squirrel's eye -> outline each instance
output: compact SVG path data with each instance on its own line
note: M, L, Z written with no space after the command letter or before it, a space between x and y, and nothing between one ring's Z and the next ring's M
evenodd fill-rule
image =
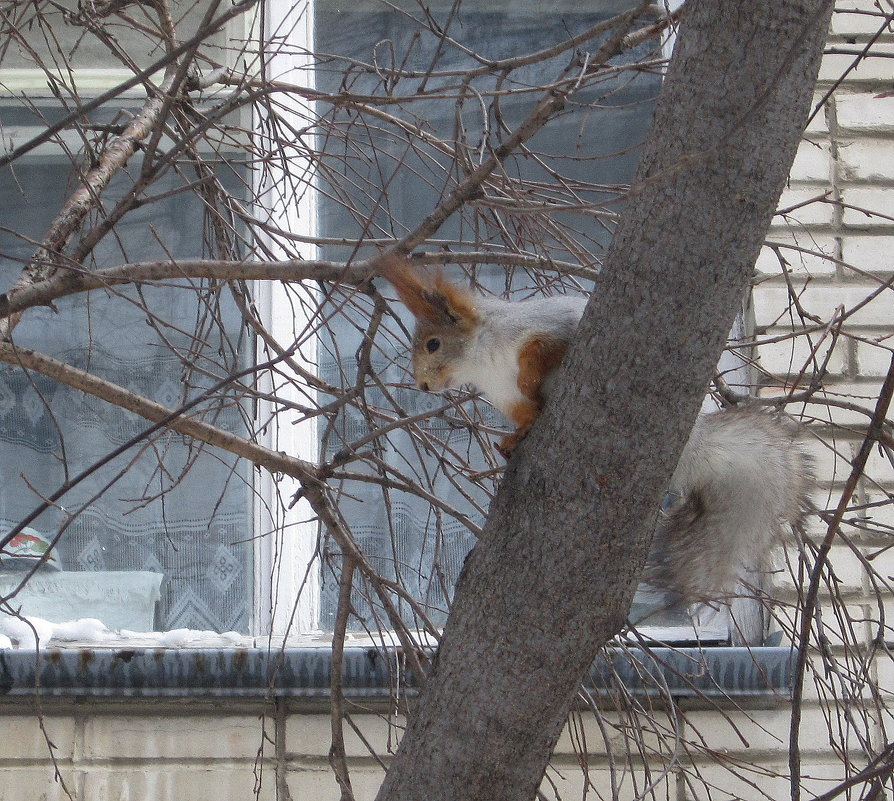
M426 348L429 353L433 353L437 351L440 347L441 343L438 338L429 338L425 344Z

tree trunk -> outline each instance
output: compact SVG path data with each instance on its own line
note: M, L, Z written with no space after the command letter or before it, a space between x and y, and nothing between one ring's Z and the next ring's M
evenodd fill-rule
M696 416L796 152L809 109L832 4L821 0L690 0L632 193L599 281L550 403L511 463L490 512L482 539L466 562L438 656L378 798L383 800L516 801L534 796L580 680L599 650L622 626L647 552L660 499Z

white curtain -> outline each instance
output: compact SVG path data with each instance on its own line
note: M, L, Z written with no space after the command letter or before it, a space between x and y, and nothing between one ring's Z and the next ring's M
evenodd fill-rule
M165 575L156 619L156 627L248 631L251 603L251 513L250 474L242 463L219 452L210 453L175 433L139 443L77 485L59 501L66 511L52 507L30 525L47 538L53 538L72 512L76 515L61 535L58 547L64 571L146 570ZM57 312L44 308L30 310L15 331L14 341L90 371L173 409L209 385L210 379L183 365L187 359L220 378L243 363L250 344L240 339L239 316L226 292L204 287L200 304L194 291L147 287L95 292L57 301ZM0 366L0 530L8 531L65 481L149 427L149 423L107 403L8 364ZM171 254L201 256L202 219L199 203L186 193L127 215L95 255L101 267ZM39 241L70 188L65 181L72 172L67 160L49 157L21 162L0 172L0 217L4 226ZM10 232L0 231L0 290L10 287L35 246ZM215 424L239 432L246 430L239 407L229 402L212 413ZM124 176L104 195L107 206L129 187ZM227 322L224 336L209 319L217 313Z

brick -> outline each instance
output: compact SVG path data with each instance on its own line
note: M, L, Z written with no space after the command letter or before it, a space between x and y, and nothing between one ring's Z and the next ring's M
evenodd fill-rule
M62 784L54 779L54 769L50 764L45 767L24 766L8 766L3 768L3 777L0 783L0 801L70 801ZM76 800L83 798L78 792L78 775L64 765L59 767L65 786Z
M872 721L872 727L870 733L878 749L883 748L887 740L887 736L894 722L894 714L892 714L891 703L892 699L889 693L884 693L883 697L886 695L887 706L882 708L880 714L873 710L869 717Z
M885 583L880 586L894 582L894 553L891 549L867 547L862 550L867 557L867 562L874 574L880 581ZM889 684L888 687L894 690L894 684Z
M844 591L854 593L863 591L866 572L860 559L846 544L834 544L829 552L827 563L834 573L837 580L835 587L837 591ZM780 592L786 593L795 588L795 578L786 567L774 575L774 586L778 587ZM822 594L827 595L830 591L829 587L823 582L820 589Z
M299 715L291 715L287 718L285 728L286 733L285 742L285 747L287 755L315 756L328 756L331 740L331 723L328 715L320 715L303 714Z
M825 108L820 108L814 115L813 111L825 98L825 93L817 93L814 98L811 108L811 114L804 132L808 136L819 133L827 132L828 128Z
M720 764L714 763L699 765L697 771L687 767L679 779L684 789L679 797L691 801L741 801L745 799L752 801L773 801L790 797L789 783L785 764L781 762L768 765L736 765L728 769Z
M677 801L677 781L675 772L664 770L668 765L663 762L651 765L648 774L641 766L626 770L619 765L614 775L615 785L612 787L612 774L607 767L589 765L585 773L580 764L569 761L552 760L540 789L545 799L579 799L583 798L596 800L609 799L616 801L641 801L644 797L654 801ZM644 792L650 787L654 788L645 796Z
M857 673L853 671L853 663L847 664L848 660L839 652L833 656L838 667L844 667L840 674L832 670L827 670L822 659L814 652L811 656L804 678L802 693L805 708L816 709L818 705L828 708L830 698L841 692L841 675L847 676L848 696L852 703L858 698L868 701L867 706L871 708L876 694L876 681L872 671ZM802 736L811 737L811 744L827 730L823 721L817 721L812 734L809 729L802 732ZM823 753L820 745L816 744L806 750ZM828 753L828 734L824 739L826 752Z
M837 479L843 481L851 469L851 461L854 455L856 446L855 442L847 439L839 432L834 438L819 432L808 429L803 439L804 446L810 456L816 474L830 480Z
M812 342L805 336L798 336L787 340L760 345L757 350L761 368L774 375L781 376L797 376L803 369L806 375L811 375L815 369L814 360L811 356L813 347L819 346L815 356L816 364L824 361L832 343L829 339L819 342L818 337L812 337ZM846 373L849 365L847 341L840 338L833 349L826 368L828 373L840 375Z
M884 486L890 489L894 489L894 466L886 455L879 452L878 448L874 447L870 453L865 466L865 475L870 478L879 485Z
M894 227L894 217L891 213L891 189L881 188L860 188L846 187L842 193L843 200L847 205L843 211L843 221L846 226L865 229L881 226Z
M183 717L173 716L136 716L90 715L85 722L83 740L84 759L100 759L111 754L121 758L153 759L176 755L188 755L193 758L224 759L254 759L262 742L261 723L256 715L237 716L192 714Z
M832 17L830 29L832 34L838 36L867 38L877 32L884 22L884 17L876 6L866 0L859 2L855 0L848 0L844 2L836 2L836 10ZM854 9L866 12L861 14L851 13Z
M787 230L776 230L767 237L768 242L781 244L780 253L788 263L786 269L797 275L835 275L837 264L829 258L835 258L836 243L833 237L821 235L813 236ZM770 275L781 275L780 261L773 249L766 245L761 250L755 266L758 272Z
M824 185L818 185L811 187L799 186L795 188L786 188L783 192L777 207L781 209L787 209L798 204L798 208L790 212L785 216L775 215L772 222L774 226L790 225L794 222L804 226L817 225L830 225L833 220L833 205L816 199L822 196L828 187Z
M685 714L685 737L687 741L702 745L713 751L747 760L756 758L756 754L769 753L787 748L790 722L789 716L779 709L763 710L743 710L730 718L713 711L690 711ZM802 711L801 732L806 733L815 732L825 727L822 709L806 706ZM805 740L805 753L827 751L829 744L812 737Z
M826 642L826 655L831 651L839 660L847 649L853 650L856 645L867 646L878 631L878 612L870 612L874 605L861 603L861 598L832 600L829 593L818 595L818 609L823 622L822 633ZM783 629L783 641L786 645L795 629L791 610L780 604L796 605L803 604L803 592L799 595L778 588L772 597L777 603L773 610L775 630ZM811 689L810 698L822 697L821 687L838 689L837 683L822 672L823 661L827 656L821 655L816 646L816 625L812 629L808 663L811 669L819 671L815 678L818 687ZM800 631L800 617L796 628ZM781 623L776 622L776 618L783 618ZM805 591L808 579L805 574ZM825 696L827 700L831 693L827 692ZM827 580L824 573L823 584Z
M889 496L883 494L883 488L871 487L865 496L868 502L875 505L865 513L872 523L882 528L882 533L870 533L866 536L875 540L881 545L889 545L891 533L894 528L894 503ZM889 492L891 488L887 488Z
M799 416L805 424L843 427L845 435L851 430L862 430L869 419L877 397L869 386L865 387L836 381L831 378L825 382L822 390L816 393L798 409ZM777 382L761 388L758 394L760 398L769 399L783 398L791 393L791 387ZM832 403L845 403L851 408L843 408ZM821 474L821 483L825 483Z
M825 395L833 401L840 401L848 404L853 408L842 408L823 403L823 394L819 393L812 402L806 404L805 415L814 415L817 420L840 426L855 428L861 430L867 425L876 402L880 384L859 384L837 383L830 381L825 384Z
M838 156L845 180L858 181L894 181L894 141L875 138L865 138L846 142L840 142Z
M869 599L867 618L867 629L871 638L882 636L890 643L891 637L890 615L894 614L894 600L889 589L883 587ZM879 611L878 606L881 600L882 612ZM881 619L883 614L885 619Z
M830 648L840 653L844 649L853 649L856 643L867 647L878 632L878 612L873 604L860 604L849 601L843 604L841 600L833 601L822 597L819 604L824 624L823 633L826 637ZM815 662L818 666L822 663L819 655L815 654ZM844 619L846 626L838 619Z
M888 704L894 707L894 660L889 652L879 651L873 662L876 672L877 683L881 690L883 697L887 700Z
M851 10L857 10L871 12L875 14L879 14L879 0L839 0L836 4L836 9Z
M602 729L590 712L584 711L577 719L573 727L566 724L554 750L557 757L563 757L576 761L576 754L585 747L588 755L597 757L624 754L630 749L640 747L634 745L629 732L629 721L628 717L620 718L617 714L605 711L600 713ZM654 727L644 727L632 735L647 754L659 754L667 751L670 725L666 720L659 727L660 731L656 731Z
M809 495L809 499L814 508L828 512L835 509L846 474L843 468L837 475L837 482L829 481L822 482L824 486L816 487ZM817 515L809 515L807 519L806 532L807 536L818 542L826 534L827 524ZM821 482L825 475L817 472Z
M819 81L836 81L847 72L844 82L845 87L850 83L865 82L882 82L890 85L892 71L890 54L894 54L894 45L875 43L871 52L889 54L879 57L870 57L862 59L853 70L848 70L856 59L856 55L836 55L828 54L823 57L820 68Z
M887 131L894 131L894 97L877 98L875 93L836 93L835 102L838 126L843 129L876 133Z
M191 801L243 801L256 798L260 801L274 801L276 794L275 770L267 765L262 773L260 791L256 787L255 773L252 763L227 767L215 767L199 764L190 765L143 762L129 765L91 766L85 775L83 798L92 801L130 801L134 799L187 799Z
M35 713L19 715L0 715L0 759L50 759L50 751L46 737L50 739L55 746L54 753L57 759L71 759L74 752L75 722L73 717L44 716L45 737Z
M806 313L818 316L822 321L829 321L838 306L843 305L846 312L864 301L877 285L859 285L855 282L843 283L822 283L814 281L805 286L803 282L796 282L794 288L800 304ZM790 304L788 287L767 282L756 288L753 295L756 324L761 328L783 325L791 321L787 308ZM846 324L852 329L858 326L878 326L890 329L894 323L894 290L886 290L850 316ZM793 324L800 327L801 321L795 316Z
M843 239L842 247L843 261L865 271L888 273L894 272L894 235L874 235L856 236L852 234Z
M829 144L803 140L800 144L790 172L790 180L795 181L829 181L831 177L831 161Z
M832 790L849 776L853 775L867 761L863 753L852 753L852 763L848 768L837 762L828 762L802 765L802 777L800 783L802 790L802 798L813 798L826 793Z
M291 766L285 776L291 798L297 801L340 801L341 797L339 787L330 768L327 764L323 769L311 769ZM349 765L349 772L354 798L358 801L374 801L384 775L380 768L374 767Z
M331 723L329 715L303 714L289 715L286 725L285 749L288 756L327 757L331 742ZM355 715L352 719L366 741L379 756L393 752L396 748L405 726L405 719L401 717L388 717L376 715ZM369 757L370 751L350 725L345 724L344 729L345 747L348 757Z

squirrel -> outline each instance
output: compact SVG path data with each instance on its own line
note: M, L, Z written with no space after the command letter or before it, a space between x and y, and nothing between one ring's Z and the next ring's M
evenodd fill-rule
M650 585L688 603L717 601L741 592L742 586L761 583L753 574L769 570L769 553L789 529L801 532L812 480L811 463L797 426L748 404L699 416L672 477L658 519L643 579ZM485 395L516 427L495 446L507 460L536 420L587 303L585 297L553 296L515 302L476 293L452 284L439 272L433 275L415 270L406 258L395 255L384 259L382 273L417 320L412 339L412 371L419 389L433 392L470 384Z
M554 373L562 360L584 310L587 298L568 296L541 297L518 302L472 293L445 280L439 271L433 276L417 273L404 258L392 257L384 262L383 273L417 321L412 342L412 367L417 386L424 391L439 391L468 384L484 394L516 427L495 446L507 460L540 413Z

